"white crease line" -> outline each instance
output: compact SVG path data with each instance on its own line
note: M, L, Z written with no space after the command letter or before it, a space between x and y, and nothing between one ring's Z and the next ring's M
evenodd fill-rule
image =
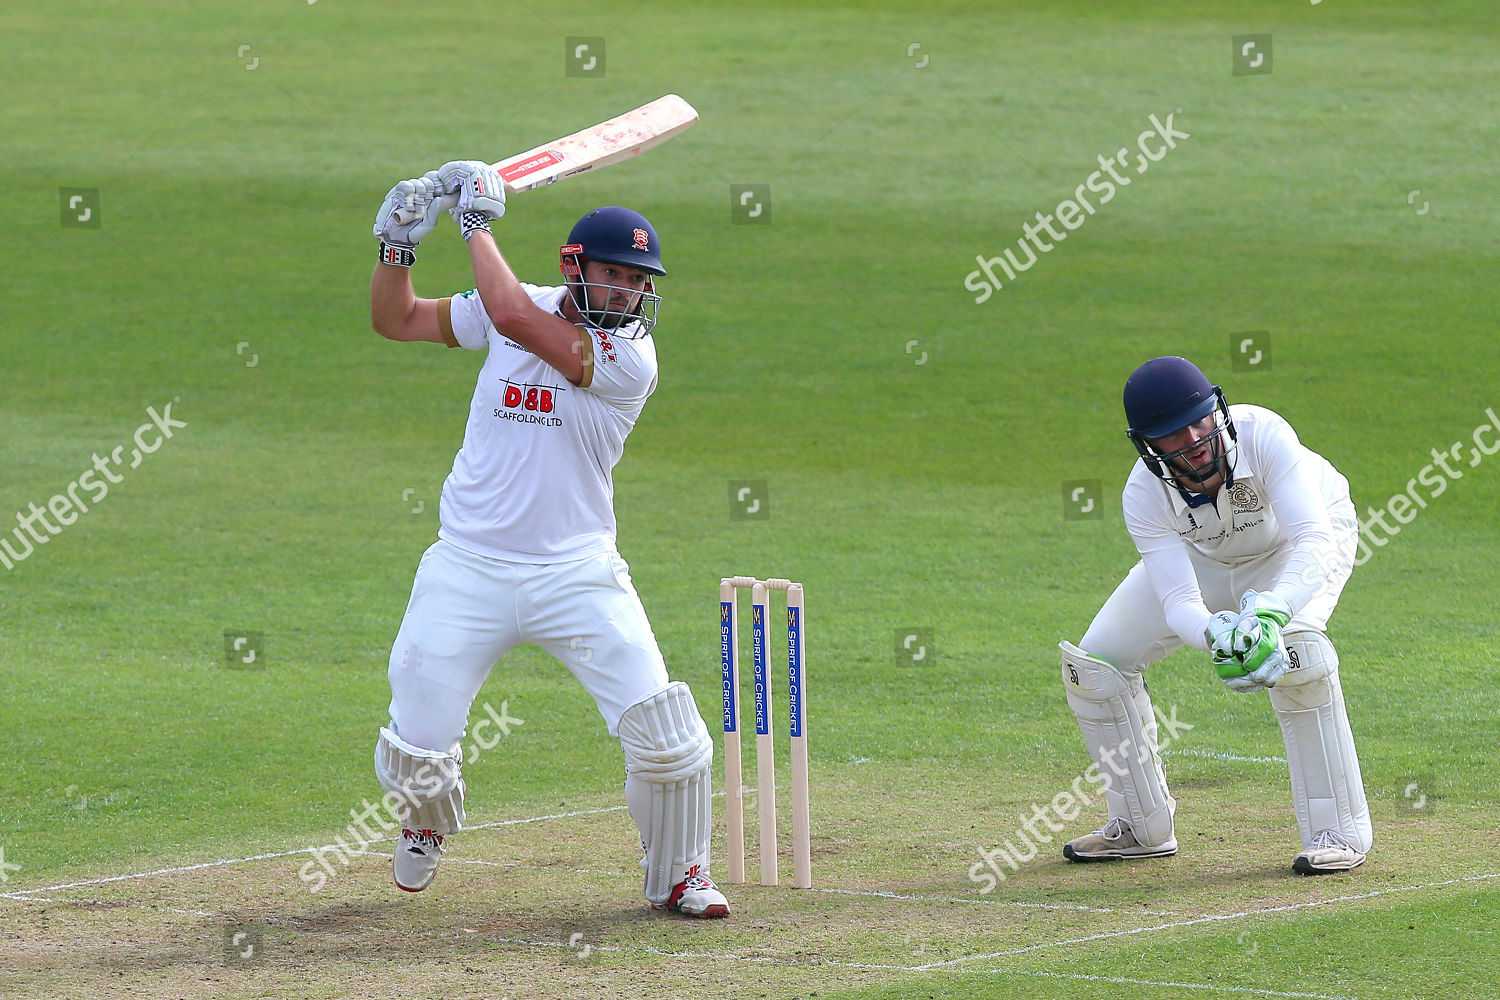
M1228 914L1216 914L1161 924L1102 933L1071 939L1042 943L985 954L966 956L918 967L923 970L934 969L962 962L979 961L1021 954L1042 949L1078 944L1200 924L1296 911L1336 903L1363 900L1383 896L1500 878L1500 873L1488 873L1429 883L1377 890L1371 892L1244 911Z
M221 916L210 912L147 904L136 904L97 900L66 899L46 897L24 896L13 893L0 894L0 898L8 898L26 902L55 903L74 906L96 906L110 909L123 908L152 911L162 911L211 918ZM35 892L41 890L29 890Z
M1163 756L1175 756L1179 755L1194 756L1228 761L1266 763L1287 763L1286 758L1273 756L1269 757L1244 756L1192 749L1169 749L1160 751Z
M1106 982L1134 987L1177 987L1183 990L1216 990L1222 993L1247 993L1262 997L1305 997L1309 1000L1350 1000L1349 998L1327 993L1289 993L1283 990L1264 990L1258 987L1232 987L1201 982L1165 982L1154 979L1126 979L1122 976L1089 976L1082 973L1052 972L1038 972L1026 969L926 969L920 966L870 966L870 969L889 969L907 972L945 972L968 976L1037 976L1044 979L1080 979L1087 982ZM855 969L865 969L865 966L849 965Z
M1073 904L1041 903L961 897L902 894L889 891L860 890L830 887L812 887L810 891L828 894L918 902L974 904L993 906L1103 914L1135 914L1153 916L1180 916L1182 911L1163 911L1125 908L1104 908ZM516 869L556 870L556 866L491 861L478 859L445 858L444 863ZM580 869L565 869L571 873L623 878L635 877L633 872Z
M170 867L149 871L20 890L10 893L0 894L0 898L22 899L32 894L191 871L203 869L312 853L325 850L347 850L336 843L318 846L187 865ZM468 830L488 829L627 810L627 805L607 807L493 822L464 828ZM397 840L395 836L363 841L363 845Z
M788 966L815 966L913 973L940 972L969 975L1019 975L1132 985L1160 986L1309 1000L1348 1000L1335 995L1280 991L1238 986L1153 981L1029 970L989 969L958 969L958 963L1003 957L1041 949L1198 924L1293 911L1325 905L1500 878L1500 873L1488 873L1429 883L1392 888L1230 914L1210 915L1193 919L1042 944L981 955L975 955L921 965L891 965L824 959L790 962L771 956L749 956L668 950L645 946L584 945L602 952L649 954L668 958L727 961ZM499 943L578 950L573 943L486 936ZM366 926L360 930L412 937L412 931ZM479 932L417 932L424 936L447 938L465 937ZM31 902L78 902L65 900L44 900L9 892L0 896ZM302 923L296 918L279 918L273 921L280 924ZM901 897L888 893L867 893L875 896L918 899L933 897ZM216 915L188 910L173 911L209 917ZM43 890L25 890L29 895Z
M1129 985L1171 987L1306 1000L1350 1000L1341 996L1308 992L1291 992L1239 986L1143 980L1130 978L1027 970L992 969L961 969L891 964L861 963L819 958L799 961L788 961L772 956L745 956L732 953L720 954L689 951L671 951L650 946L593 945L585 941L574 942L544 941L486 935L481 935L487 940L498 943L567 950L582 958L586 953L580 948L580 944L589 950L619 954L647 954L668 958L796 967L816 967L843 968L866 971L890 971L912 973L937 972L966 975L1016 975ZM428 932L427 936L460 938L480 934L476 931L462 932ZM409 932L366 926L363 930L409 936Z
M1136 914L1158 916L1179 916L1181 911L1161 911L1120 908L1102 908L1073 904L1032 903L1017 901L981 899L966 897L951 897L899 894L887 891L875 891L814 887L812 891L824 893L927 902L961 903L1107 914Z

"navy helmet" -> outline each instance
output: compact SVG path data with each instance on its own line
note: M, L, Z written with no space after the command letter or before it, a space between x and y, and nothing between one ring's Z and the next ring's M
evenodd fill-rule
M627 208L611 206L596 209L583 216L572 228L567 243L560 248L560 262L566 285L575 305L588 322L601 329L621 331L621 336L631 336L626 331L636 324L634 336L647 334L657 321L661 297L654 291L654 281L648 278L635 304L623 310L607 308L607 301L591 309L588 302L589 289L609 289L605 284L583 281L583 263L589 260L641 270L656 277L666 274L660 258L660 245L655 229L645 217ZM609 296L610 291L599 291L596 296Z
M1218 459L1227 457L1219 437L1227 430L1232 447L1237 437L1222 389L1212 384L1198 367L1184 358L1164 355L1139 366L1128 378L1124 391L1124 404L1128 425L1127 434L1149 470L1161 479L1180 484L1183 478L1201 483L1205 480L1172 461L1180 457L1179 452L1163 453L1157 450L1153 442L1173 434L1217 412L1221 415L1209 437Z

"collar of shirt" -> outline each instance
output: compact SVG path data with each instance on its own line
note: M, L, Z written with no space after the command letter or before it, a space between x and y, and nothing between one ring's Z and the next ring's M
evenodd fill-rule
M1229 454L1228 469L1224 481L1215 493L1195 493L1174 482L1173 487L1187 508L1196 508L1213 503L1217 511L1216 499L1220 492L1233 486L1235 473L1239 455L1239 450L1236 445Z

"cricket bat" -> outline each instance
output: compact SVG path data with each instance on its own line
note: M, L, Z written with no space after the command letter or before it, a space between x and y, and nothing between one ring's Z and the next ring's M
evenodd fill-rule
M546 143L493 164L504 183L507 195L530 190L633 157L683 132L698 121L698 112L679 95L669 94L628 112L575 133ZM401 224L414 221L416 215L399 209L394 215Z

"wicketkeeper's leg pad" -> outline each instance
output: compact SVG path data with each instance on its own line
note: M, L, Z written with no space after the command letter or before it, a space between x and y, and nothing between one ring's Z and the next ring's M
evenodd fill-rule
M461 773L462 761L461 744L456 743L446 752L420 748L404 742L391 728L381 728L374 755L376 774L404 828L412 830L429 830L441 836L460 830L465 821L464 797L465 788Z
M1339 661L1333 645L1324 633L1312 630L1283 631L1288 660L1287 672L1268 693L1281 727L1287 753L1296 816L1304 850L1311 847L1315 834L1333 829L1360 853L1368 852L1374 835L1337 669Z
M1125 675L1108 663L1088 654L1066 641L1060 642L1063 684L1101 781L1110 817L1128 821L1138 842L1147 847L1166 844L1174 838L1175 800L1170 796L1158 753L1157 724L1143 679L1139 674Z
M711 767L714 745L686 683L674 682L624 710L618 729L626 761L625 793L629 811L639 830L643 849L644 895L652 904L666 903L674 886L683 881L694 866L707 878L709 871L711 823Z

